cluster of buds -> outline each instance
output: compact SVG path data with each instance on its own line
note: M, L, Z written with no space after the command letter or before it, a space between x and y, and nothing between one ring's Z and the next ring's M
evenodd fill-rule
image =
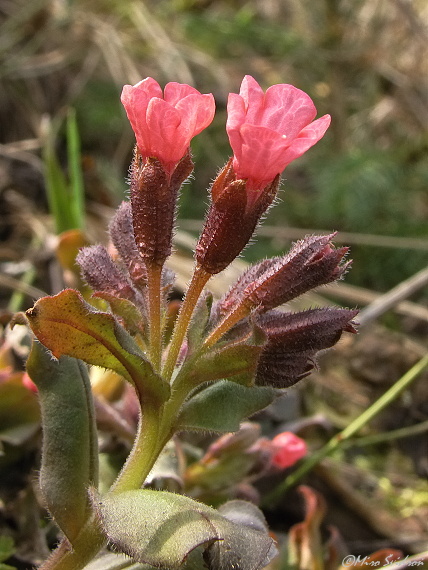
M137 305L145 321L141 325L149 344L156 341L150 322L159 318L162 302L155 306L158 298L166 295L173 279L163 266L171 251L178 190L193 168L189 145L192 138L210 124L214 115L215 105L212 95L203 95L190 86L168 83L163 92L155 80L148 78L133 86L128 85L123 88L122 100L136 137L135 155L130 174L130 202L121 205L110 227L111 238L120 258L119 262L111 259L105 248L98 246L83 249L78 258L84 278L100 295L123 297ZM281 172L289 163L303 154L323 136L330 123L329 114L317 119L315 106L307 94L291 85L274 85L265 92L251 76L245 76L239 94L229 94L227 129L233 155L211 185L211 202L203 229L195 251L195 273L172 339L172 344L166 351L166 376L171 377L183 351L185 336L197 300L210 276L222 271L238 256L250 240L257 225L277 194ZM252 326L261 329L265 336L255 376L257 383L288 387L308 374L314 365L316 352L334 345L344 331L355 332L352 320L357 312L344 309L319 309L293 314L273 310L312 289L341 278L350 264L344 260L348 248L335 249L332 244L333 235L310 236L295 244L287 255L262 261L250 268L212 309L202 346L208 349L226 338L226 332L240 330L244 336ZM159 324L157 352L161 351L167 340ZM160 293L151 286L156 271L161 289ZM157 356L160 368L165 356Z

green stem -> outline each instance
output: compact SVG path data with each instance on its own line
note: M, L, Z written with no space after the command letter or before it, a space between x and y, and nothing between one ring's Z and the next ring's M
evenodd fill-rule
M162 450L173 434L173 427L182 405L188 394L188 388L184 383L180 386L174 386L171 397L165 404L163 410L153 410L150 414L144 413L143 420L140 424L138 433L132 450L118 478L108 493L115 494L130 490L140 489Z
M211 275L203 270L200 266L196 266L188 289L175 325L168 352L164 367L161 375L168 381L171 379L183 341L185 337L195 306L205 285L208 281Z
M130 490L138 489L142 486L154 463L157 458L156 452L158 448L158 439L160 419L159 409L149 405L143 407L142 417L140 419L138 431L133 447L121 472L109 492L115 494Z
M163 448L173 434L172 431L178 417L181 408L189 393L190 389L186 383L178 381L173 383L171 397L165 405L162 416L162 420L159 437L159 445Z
M305 475L323 459L331 454L369 422L396 398L406 388L410 385L413 381L428 365L428 355L426 355L405 374L386 392L373 404L343 430L332 438L326 445L306 458L299 467L289 476L272 492L265 497L264 504L272 504L282 495L297 484L302 478Z
M370 435L349 440L343 442L343 448L355 447L359 447L371 445L375 445L379 443L383 443L387 441L394 441L398 439L414 436L428 431L428 420L406 427L393 430L389 432Z
M162 266L155 264L147 264L148 286L149 326L149 348L151 361L155 371L159 372L161 366L162 344L161 317L161 284Z
M81 570L92 560L107 541L105 536L101 531L93 514L73 543L73 550L67 540L63 540L51 555L39 568L39 570Z

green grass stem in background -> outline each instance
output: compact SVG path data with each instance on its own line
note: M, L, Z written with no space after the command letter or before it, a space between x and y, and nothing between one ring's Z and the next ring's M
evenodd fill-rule
M337 434L324 446L307 457L297 469L289 476L271 493L265 497L264 502L267 505L272 504L290 489L299 483L303 477L317 465L321 460L330 455L341 446L376 416L395 399L397 398L399 394L411 384L428 365L428 354L421 359L373 404L353 421L343 430Z
M66 136L68 167L69 177L65 176L58 158L56 148L57 136L59 128L57 124L51 124L47 135L43 152L46 185L49 208L54 220L56 233L59 234L67 230L84 228L84 192L81 162L80 140L74 110L70 109L67 114L66 123Z

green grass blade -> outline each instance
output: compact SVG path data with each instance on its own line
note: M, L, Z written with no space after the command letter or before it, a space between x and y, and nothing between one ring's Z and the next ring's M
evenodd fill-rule
M44 170L48 203L50 212L54 219L56 233L60 233L69 228L69 223L67 213L68 192L66 179L56 156L54 146L55 139L52 127L51 127L47 137L43 151Z
M59 124L51 124L46 139L43 151L44 169L49 209L54 219L56 234L72 229L84 229L84 187L81 163L80 140L74 110L70 110L67 115L66 126L67 153L69 176L68 181L55 152L55 143L59 129Z
M81 163L81 157L80 138L77 126L75 109L69 109L67 117L67 148L68 158L69 180L69 198L70 220L73 224L73 229L79 229L83 230L84 226L84 187Z

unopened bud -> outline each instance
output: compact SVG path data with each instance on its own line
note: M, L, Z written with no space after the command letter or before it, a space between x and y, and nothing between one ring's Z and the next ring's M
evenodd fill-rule
M279 176L259 193L255 200L253 194L247 191L245 180L236 180L232 168L232 164L230 160L219 174L213 184L211 190L212 201L207 216L203 230L196 247L195 257L198 264L209 274L217 274L228 266L242 251L249 242L260 219L271 204L276 195L279 183Z
M109 232L112 242L121 258L127 267L130 276L134 283L139 286L145 286L147 282L147 271L142 257L136 246L132 221L131 202L122 202L111 221L109 227Z
M291 300L314 288L336 280L343 276L350 263L343 263L344 257L348 250L346 247L335 249L330 241L334 234L324 236L309 236L295 244L287 255L262 261L249 268L220 301L216 309L223 316L235 310L241 305L245 304L248 308L248 312L256 308L260 312L265 312Z
M203 459L204 462L208 462L215 458L230 454L235 455L239 453L243 453L256 443L255 442L259 439L261 430L258 424L248 422L244 422L236 433L229 433L220 437L210 445Z
M100 291L114 294L118 296L132 300L134 297L134 292L129 282L116 264L112 259L106 249L103 245L96 245L82 248L76 258L76 263L81 267L82 277L91 288L95 291Z
M259 359L256 377L256 384L263 385L272 385L279 388L285 388L293 385L310 373L316 365L316 352L332 347L340 338L344 331L356 333L355 324L352 320L359 311L346 309L321 308L295 313L282 313L276 310L258 317L257 322L267 336L267 343L263 348Z
M280 469L284 469L290 467L307 454L307 446L305 441L291 432L282 432L274 437L271 443L274 449L274 453L272 459L272 464Z

